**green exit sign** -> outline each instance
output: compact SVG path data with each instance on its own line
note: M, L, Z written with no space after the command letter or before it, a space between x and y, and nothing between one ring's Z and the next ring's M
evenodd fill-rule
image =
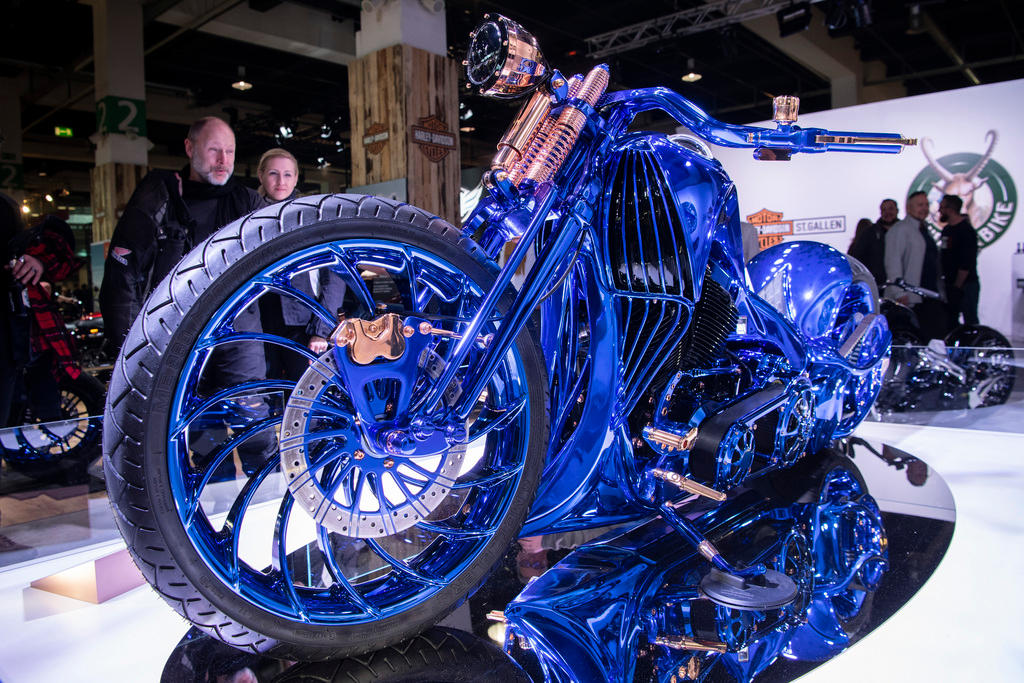
M54 131L55 136L60 137L67 137L65 138L73 137L73 131L71 127L55 126Z

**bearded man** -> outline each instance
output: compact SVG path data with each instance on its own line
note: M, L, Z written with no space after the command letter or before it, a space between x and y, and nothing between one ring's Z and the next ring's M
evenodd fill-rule
M265 201L254 191L233 180L235 145L234 133L228 124L216 117L203 117L191 126L184 144L190 163L180 172L156 170L150 172L140 181L115 228L109 247L100 294L100 304L108 347L117 352L148 294L191 248L228 223L265 205Z
M229 125L217 117L205 117L193 123L183 144L190 163L179 172L153 170L143 178L135 190L115 228L109 246L99 298L108 349L116 353L150 292L164 279L187 252L223 226L266 205L266 201L255 192L232 179L235 153L235 136ZM200 392L208 394L267 376L263 344L237 342L219 345L207 363L200 384ZM272 443L263 433L238 447L244 471L251 474L272 452ZM201 430L201 438L189 438L194 451L213 453L227 436L223 427ZM240 396L230 404L236 412L253 413L245 418L261 417L267 410L262 398ZM261 331L257 305L251 304L233 320L236 331ZM233 477L230 461L217 470L221 478Z

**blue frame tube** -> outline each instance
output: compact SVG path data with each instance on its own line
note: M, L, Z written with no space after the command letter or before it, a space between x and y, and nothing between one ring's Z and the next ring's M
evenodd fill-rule
M554 233L554 239L548 240L527 276L510 312L502 321L487 353L465 389L455 408L458 418L465 419L473 409L477 398L537 304L560 262L561 258L578 239L582 231L582 223L570 212L561 219ZM526 242L525 234L517 249Z

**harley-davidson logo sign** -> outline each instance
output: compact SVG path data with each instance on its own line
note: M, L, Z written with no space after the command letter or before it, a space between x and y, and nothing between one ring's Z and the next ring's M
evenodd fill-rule
M799 237L803 235L845 232L846 228L845 216L828 216L783 220L783 212L779 212L763 209L759 212L746 216L747 221L757 227L759 243L761 250L780 243L788 236L794 236Z
M389 132L386 126L380 123L373 123L367 130L363 138L363 144L367 151L372 154L379 154L386 144L389 138Z
M419 146L421 150L430 161L437 163L446 157L455 147L455 137L443 120L432 115L420 118L417 125L412 126L411 131L412 141Z

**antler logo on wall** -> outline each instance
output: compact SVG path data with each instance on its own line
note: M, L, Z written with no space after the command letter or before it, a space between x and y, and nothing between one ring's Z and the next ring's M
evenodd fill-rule
M958 195L964 202L962 211L967 215L978 236L980 249L986 247L998 239L1012 223L1016 210L1016 190L1013 180L1004 167L991 157L998 141L998 133L991 129L986 136L988 147L984 154L968 153L955 153L935 159L932 139L922 137L921 150L928 164L911 183L908 194L919 191L927 192L930 206L929 226L933 236L937 239L941 230L938 212L939 201L944 194Z
M430 161L437 163L446 157L450 151L455 150L455 137L449 130L445 122L435 115L420 118L417 125L412 126L412 141L418 145L423 153Z

